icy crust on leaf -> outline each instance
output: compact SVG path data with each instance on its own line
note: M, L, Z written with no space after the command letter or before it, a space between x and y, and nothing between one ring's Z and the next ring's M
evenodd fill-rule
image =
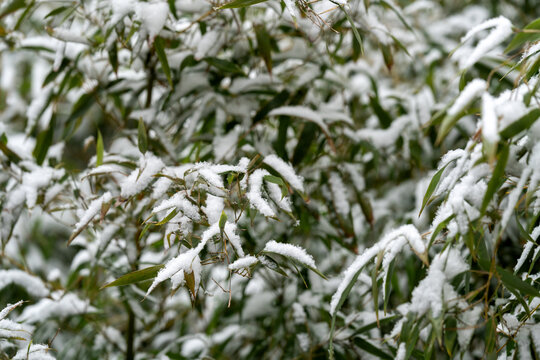
M263 251L275 253L291 258L305 265L316 269L316 265L314 260L312 256L306 252L306 250L298 246L290 244L284 243L279 243L274 240L270 240L272 241L267 242Z

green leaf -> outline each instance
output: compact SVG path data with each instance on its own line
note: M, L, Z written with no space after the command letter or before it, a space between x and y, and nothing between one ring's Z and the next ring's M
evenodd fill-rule
M266 255L265 257L263 254L263 259L265 260L260 262L266 267L278 273L283 276L288 277L287 273L283 270L275 260L271 257Z
M354 23L354 21L348 13L341 4L333 1L331 1L335 4L339 6L340 10L344 13L346 18L350 25L356 41L358 46L359 46L360 52L363 56L364 51L363 46L363 41L361 36L357 28Z
M26 6L26 1L24 0L13 0L9 2L7 6L3 6L3 10L0 14L0 19Z
M522 280L511 272L497 266L497 272L501 280L506 287L517 290L519 293L529 295L535 297L540 297L540 291L530 284Z
M268 255L269 254L274 255L278 255L284 257L288 259L294 263L305 267L307 268L325 280L328 280L327 277L316 268L312 267L300 262L294 258L289 256L278 253L276 253L269 251L262 251L262 254Z
M509 125L500 132L500 136L504 139L509 139L523 131L529 129L537 120L540 116L540 109L536 108L531 111L519 119Z
M310 152L311 146L316 139L317 138L318 126L313 123L306 123L303 128L299 136L298 141L293 154L292 162L293 166L299 165Z
M156 276L160 269L164 267L164 265L156 265L143 269L139 270L126 274L111 282L101 287L100 290L106 288L110 287L123 286L128 285L147 280L154 278Z
M530 32L522 31L515 35L505 50L505 53L513 50L523 45L527 42L534 42L540 40L540 18L533 21L526 26L523 30L534 30ZM539 30L538 32L532 32L535 30Z
M55 16L61 13L70 8L72 7L70 6L61 6L49 12L44 18L45 19L49 18L50 17Z
M222 211L219 221L219 227L222 234L225 226L227 221L227 216L225 212L226 211Z
M70 136L77 126L74 122L82 117L91 107L95 103L96 99L95 98L97 94L97 89L95 89L89 93L85 93L81 95L75 104L73 105L71 113L68 118L66 122L66 128L64 132L64 137Z
M272 110L281 106L285 104L285 103L289 98L290 94L287 90L283 90L272 98L272 99L263 105L257 112L253 118L252 125L254 125L263 120L268 114Z
M164 218L159 222L155 225L158 226L160 226L165 224L171 220L179 211L178 209L174 209Z
M154 47L162 68L166 76L170 86L173 88L173 83L171 73L166 54L164 50L164 46L162 37L157 36L154 41Z
M353 340L355 344L356 345L363 350L367 352L380 358L381 359L392 360L395 358L381 350L380 349L369 342L365 340L359 336L355 336Z
M0 151L2 151L8 158L11 162L16 163L20 162L22 159L19 155L12 151L7 145L7 138L3 132L2 134L0 144Z
M495 193L504 182L505 181L504 174L509 154L509 146L505 144L502 149L498 157L497 163L487 187L480 211L482 216L484 214L489 204Z
M218 8L219 9L242 8L247 7L263 2L268 1L266 0L234 0Z
M45 130L41 131L38 135L36 140L36 144L32 154L36 160L37 164L40 165L43 163L48 152L48 150L52 143L54 133L55 123L56 123L55 119L55 115L53 114L50 121L49 127Z
M236 64L230 61L214 57L207 57L203 59L203 60L211 66L212 66L221 71L227 73L240 74L244 74L241 68Z
M97 140L96 145L96 166L98 166L102 165L103 161L104 149L103 141L101 132L98 130Z
M420 211L419 216L421 215L425 207L430 201L432 195L436 189L442 175L444 171L448 166L451 162L449 162L440 169L434 174L434 175L431 180L422 202L422 206Z
M141 153L145 154L148 148L148 145L147 134L143 120L140 117L138 124L138 147Z
M279 177L271 175L266 175L262 178L267 181L281 186L284 185L285 185L283 179Z
M257 41L259 55L261 56L265 63L267 69L270 74L272 73L272 69L271 44L271 38L269 34L264 25L258 25L254 27Z
M438 235L448 224L455 216L455 214L453 214L449 216L441 222L439 224L435 229L430 239L430 241L428 247L429 248Z
M457 338L457 321L455 317L448 317L445 322L444 338L444 342L446 350L449 356L452 357L453 353L453 349Z

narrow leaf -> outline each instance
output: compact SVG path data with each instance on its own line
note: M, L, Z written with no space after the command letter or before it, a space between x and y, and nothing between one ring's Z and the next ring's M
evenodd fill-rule
M263 2L268 1L266 0L234 0L218 8L219 9L242 8L247 7Z
M540 291L530 284L522 280L511 272L504 269L500 267L497 267L497 272L503 284L509 288L513 288L522 294L526 294L535 297L540 297Z
M501 138L505 139L509 139L523 131L529 129L537 120L540 116L540 109L536 108L531 111L516 121L512 123L502 130L500 133Z
M430 201L432 195L436 189L439 182L444 171L448 166L451 163L449 162L436 172L432 178L429 185L422 202L422 206L420 211L419 216L421 215L425 207Z
M164 265L156 265L143 269L139 270L126 274L115 280L101 287L101 289L111 287L128 285L147 280L154 278L156 276L160 269L164 267Z
M138 124L138 147L141 153L144 154L146 153L148 146L147 134L143 120L140 117Z
M104 149L103 141L101 132L98 130L97 140L96 145L96 166L98 166L102 165L103 161Z
M487 187L486 193L482 202L481 211L482 216L484 214L488 206L496 191L497 191L504 181L504 174L509 154L509 146L505 144L498 158L497 163Z
M173 85L171 73L166 54L164 50L164 45L163 40L161 37L157 36L154 41L154 47L162 68L166 76L170 86L171 86L171 88L175 87Z

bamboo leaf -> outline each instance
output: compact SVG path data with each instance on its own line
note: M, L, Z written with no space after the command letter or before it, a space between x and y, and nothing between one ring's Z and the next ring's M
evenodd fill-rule
M147 268L128 273L109 283L101 287L100 290L106 288L110 287L123 286L128 285L147 280L154 278L156 276L160 269L164 267L164 265L156 265Z
M218 8L218 9L222 9L241 8L248 7L253 5L267 1L268 0L234 0Z
M138 147L141 153L144 154L146 153L148 146L147 134L143 120L140 117L138 124Z
M540 291L530 284L522 280L511 272L504 269L500 267L497 267L497 272L501 280L506 287L517 290L518 293L525 294L535 297L540 297Z
M498 158L497 163L487 187L486 193L482 202L481 210L480 211L483 216L488 206L496 191L497 191L504 181L504 174L509 154L509 145L504 145Z
M97 140L96 145L96 166L98 166L102 165L103 161L104 149L103 141L101 132L98 130Z
M436 189L439 182L444 171L448 166L451 163L449 162L436 172L432 178L428 186L428 188L425 194L422 202L422 206L420 211L419 216L421 215L425 207L430 201L432 195Z
M157 36L154 41L154 47L162 68L166 76L170 86L173 88L173 83L170 69L166 54L164 48L164 43L162 38L158 36Z
M221 71L227 73L240 74L244 74L241 68L236 64L230 61L214 57L207 57L203 59L203 60L211 66L212 66Z
M528 129L537 121L540 116L540 109L536 108L531 111L516 121L512 123L505 128L500 132L500 136L504 139L509 139L523 131Z
M505 50L505 53L509 52L523 45L527 42L534 42L540 39L540 32L532 32L522 31L517 34L513 38ZM540 17L527 25L523 30L540 30Z

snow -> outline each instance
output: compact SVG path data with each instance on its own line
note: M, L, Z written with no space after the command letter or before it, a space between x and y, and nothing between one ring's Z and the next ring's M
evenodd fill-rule
M228 268L231 270L240 270L244 268L249 268L255 264L259 262L259 261L255 256L247 255L249 256L242 257L238 259L234 262L230 264L229 264Z
M499 141L498 124L498 120L497 115L495 111L495 106L493 98L490 94L484 93L482 96L482 134L485 140L491 143L495 143Z
M98 310L90 305L88 300L82 300L76 295L72 293L67 293L62 295L54 293L53 299L47 298L42 299L35 304L27 306L17 320L32 324L41 322L47 319L55 318L64 319L70 316L96 312Z
M168 16L169 10L168 4L164 1L152 1L150 2L138 2L136 5L136 13L137 17L141 20L141 24L152 40L161 31L164 26Z
M8 304L5 308L0 311L0 320L1 320L5 319L10 312L17 307L23 304L23 301L21 300L14 304Z
M202 207L203 210L207 217L208 221L210 224L218 222L220 218L225 205L224 202L224 198L215 196L211 194L208 194L206 200L206 205Z
M330 307L330 312L333 316L337 312L339 303L344 292L359 271L382 251L387 253L383 259L383 267L387 268L392 260L406 243L407 241L421 259L425 256L426 246L416 228L412 225L405 225L388 233L378 242L371 247L363 251L343 273L342 278L336 291L332 297Z
M238 234L237 233L237 225L236 223L226 222L224 228L224 232L226 236L226 237L230 242L233 247L236 251L238 255L238 256L243 257L245 256L244 250L242 248L241 244L241 240Z
M304 179L300 176L297 175L294 169L291 165L280 158L276 155L267 155L262 161L274 169L296 190L300 192L304 192L304 187L303 183Z
M251 207L258 210L262 214L267 217L271 217L275 216L275 212L270 206L268 202L262 198L262 192L263 176L270 175L267 170L261 169L256 169L249 177L249 191L246 195L250 203Z
M151 212L155 214L165 210L169 210L175 208L179 210L189 218L195 221L200 221L200 216L199 211L197 206L187 199L183 191L179 191L169 198L164 200L158 205L153 208Z
M329 130L326 124L321 116L316 112L309 108L302 106L284 106L275 109L270 112L267 116L276 116L283 115L302 118L312 122L318 125L322 129L325 134L329 134Z
M481 24L476 26L467 33L461 40L462 44L466 42L478 33L489 28L495 27L495 29L490 32L489 35L481 40L470 54L467 54L460 59L460 69L465 69L470 67L473 65L490 51L500 44L513 33L512 28L512 23L506 18L500 15L499 17L488 20Z
M312 268L316 268L315 262L312 256L305 251L306 250L298 246L286 243L279 243L274 240L270 240L272 241L267 242L263 251L275 253L288 257L297 261L307 266Z
M470 81L461 92L451 107L448 111L448 115L453 116L458 115L462 111L479 96L486 90L487 84L484 80L479 79L475 79Z
M332 172L329 178L329 182L334 204L338 213L344 217L348 217L350 211L350 207L349 202L350 197L347 190L340 176L336 172Z
M75 224L74 228L73 233L77 233L81 231L85 227L100 213L103 205L108 203L112 200L112 196L109 191L98 198L92 201L88 207L88 208L80 218L80 220Z
M154 176L165 166L161 160L151 153L147 153L139 159L139 165L140 169L133 170L130 175L121 182L121 195L123 198L127 198L136 194L144 190L152 181Z
M13 358L13 360L54 360L55 358L52 354L51 349L47 345L43 344L32 344L26 349L20 349Z
M0 290L11 284L15 284L23 288L27 292L31 295L35 297L44 297L49 295L49 291L41 279L35 276L29 274L21 270L15 269L10 269L8 270L0 270Z

